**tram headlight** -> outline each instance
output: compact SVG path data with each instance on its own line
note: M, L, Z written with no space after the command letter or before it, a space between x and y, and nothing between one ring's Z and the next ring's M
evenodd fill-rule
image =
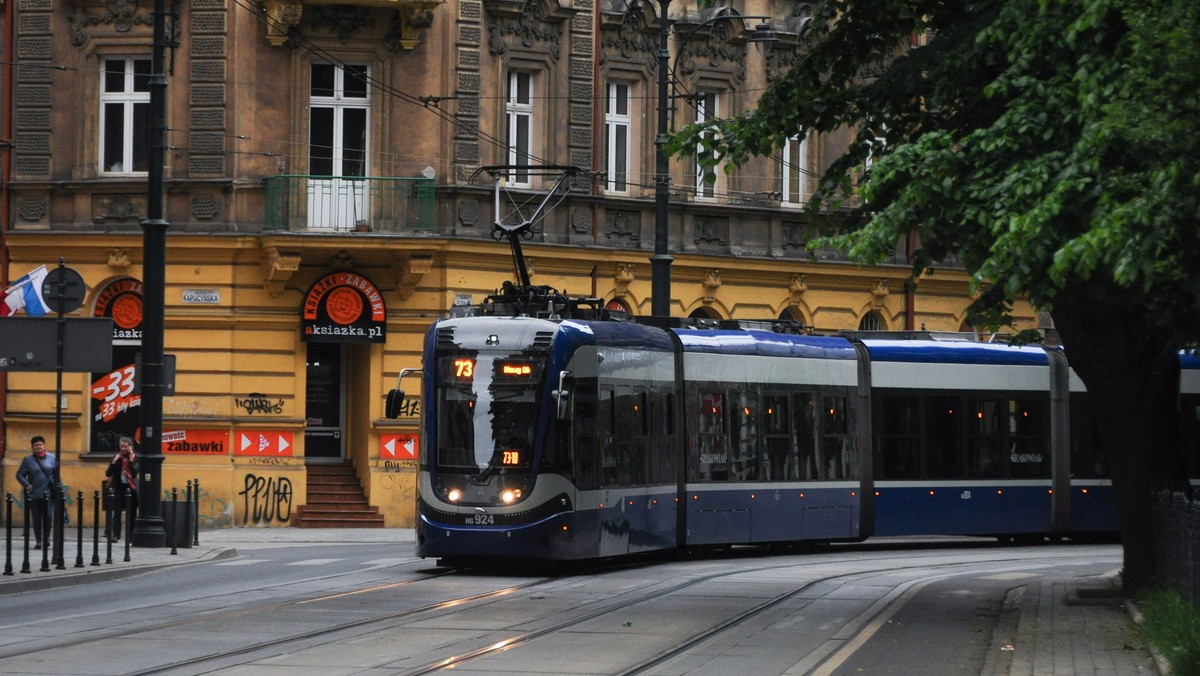
M507 489L502 492L500 496L502 501L506 504L510 504L516 500L519 496L519 492L511 489Z
M456 488L450 488L446 494L446 498L451 502L457 502L461 499L462 495L462 491Z

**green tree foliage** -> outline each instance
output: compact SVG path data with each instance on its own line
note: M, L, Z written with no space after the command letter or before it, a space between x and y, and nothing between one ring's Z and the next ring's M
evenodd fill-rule
M1017 297L1051 311L1071 362L1093 397L1117 496L1129 591L1143 587L1153 574L1148 516L1153 490L1184 486L1183 462L1177 441L1175 354L1200 336L1200 73L1200 3L1191 0L823 0L802 35L798 63L763 95L755 111L687 129L672 139L672 153L700 149L700 161L712 170L718 157L729 170L755 155L766 155L797 134L855 129L855 140L829 167L813 200L813 214L828 214L826 240L867 265L885 260L910 232L919 242L911 271L917 280L951 255L964 264L980 294L971 311L979 324L1005 325ZM856 189L859 202L845 200Z

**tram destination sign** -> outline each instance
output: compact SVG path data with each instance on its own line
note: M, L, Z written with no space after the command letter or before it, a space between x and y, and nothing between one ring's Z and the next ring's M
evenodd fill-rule
M11 317L0 320L0 371L52 372L57 370L58 320L46 318ZM68 372L96 372L109 371L112 366L112 320L108 318L72 318L63 318L64 333L62 369Z

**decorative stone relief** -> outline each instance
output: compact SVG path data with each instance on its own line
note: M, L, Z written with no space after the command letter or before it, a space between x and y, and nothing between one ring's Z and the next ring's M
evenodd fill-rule
M123 270L128 269L131 265L131 260L127 251L123 249L117 248L109 252L107 263L108 266L117 270Z
M712 304L715 300L715 293L721 287L722 283L720 272L717 268L708 271L702 283L705 293L703 299L704 304Z
M217 198L210 194L202 194L193 196L192 203L192 214L195 219L202 221L211 221L219 212L220 205Z
M640 243L640 221L638 212L608 210L605 215L606 225L605 239L627 240L632 243Z
M341 250L332 256L330 262L330 267L336 270L343 270L355 267L354 259L347 251Z
M871 290L872 298L872 306L877 309L882 308L884 299L889 295L890 291L886 280L876 280Z
M806 279L806 275L799 274L792 275L788 285L788 290L791 297L792 304L798 303L799 299L808 289Z
M286 283L299 268L302 257L297 253L280 252L277 247L264 247L265 261L265 288L272 297L278 296L282 291Z
M479 213L479 203L475 200L463 200L458 207L458 219L461 226L468 227L473 227L478 225Z
M486 2L490 16L488 28L488 44L489 52L494 55L501 55L518 46L527 49L545 50L556 62L561 56L561 19L555 20L551 17L546 4L539 0L526 0L515 15L506 3L498 2Z
M401 300L406 300L411 297L422 277L432 269L433 257L428 255L414 255L399 264L399 276L397 282L397 291Z
M635 279L634 269L633 265L621 263L617 265L616 271L613 276L615 287L614 297L626 297L628 294L628 287Z
M107 195L97 194L92 196L92 220L94 224L139 222L145 218L147 206L147 198L143 195Z

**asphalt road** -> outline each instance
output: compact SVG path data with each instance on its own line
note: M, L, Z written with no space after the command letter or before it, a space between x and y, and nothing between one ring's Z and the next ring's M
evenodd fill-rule
M1046 575L1102 576L1120 566L1120 549L1110 546L1003 547L983 545L835 547L813 554L769 555L744 550L725 557L616 566L557 576L509 570L449 571L410 557L410 546L371 543L285 546L250 550L233 559L197 562L122 579L0 596L0 674L273 673L419 674L452 669L455 673L704 674L899 674L991 673L1011 634L1021 590Z

